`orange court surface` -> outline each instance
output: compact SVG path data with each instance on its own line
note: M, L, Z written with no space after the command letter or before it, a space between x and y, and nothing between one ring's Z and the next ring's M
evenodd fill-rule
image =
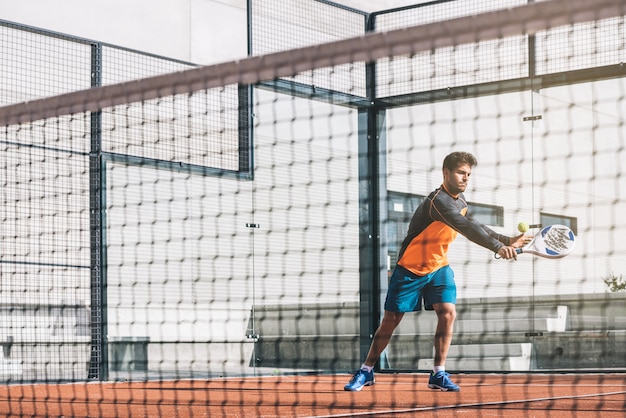
M360 392L345 392L342 387L352 377L346 374L330 375L285 375L260 377L217 378L197 380L48 384L23 384L7 385L0 388L0 416L60 417L360 417L540 417L624 417L626 413L626 374L453 374L452 379L462 387L459 393L435 391L427 388L428 375L424 373L377 373L375 385L366 387Z

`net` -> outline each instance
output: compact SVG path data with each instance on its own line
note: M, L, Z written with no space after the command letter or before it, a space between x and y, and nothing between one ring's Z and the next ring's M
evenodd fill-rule
M369 400L344 395L344 386L365 358L382 315L387 289L414 211L442 181L442 161L451 151L466 150L479 158L466 193L470 215L500 234L516 236L518 223L568 226L576 236L576 249L558 261L521 254L516 263L495 259L493 252L459 236L448 252L457 287L457 316L446 368L471 388L465 401L428 398L429 406L461 413L469 403L480 408L520 408L512 400L524 398L523 413L567 398L569 410L622 411L626 405L623 373L626 368L625 222L619 216L626 208L623 168L625 162L624 2L615 0L558 0L533 2L441 1L370 13L324 1L251 0L250 8L252 57L243 60L203 67L0 22L0 74L3 80L0 114L2 201L0 284L0 378L9 383L80 383L45 387L44 404L35 386L13 386L4 392L9 415L66 414L128 415L135 413L182 414L304 416L354 413L365 410L415 413L425 405L374 386ZM437 315L423 311L405 315L376 365L377 377L396 388L426 387L433 364ZM478 372L521 373L496 389ZM563 393L554 372L588 373L568 380L574 392ZM100 382L96 403L85 381ZM47 62L40 49L60 50Z

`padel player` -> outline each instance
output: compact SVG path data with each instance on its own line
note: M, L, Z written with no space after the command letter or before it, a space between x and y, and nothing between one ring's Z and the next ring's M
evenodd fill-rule
M460 391L459 386L453 383L445 369L445 364L453 333L453 326L456 315L456 288L453 271L448 264L447 254L449 245L460 233L471 241L496 253L503 259L516 259L516 248L522 247L529 237L523 234L513 237L501 235L469 217L465 217L468 207L464 194L473 168L477 163L476 158L468 152L452 152L443 161L443 184L429 195L416 210L410 222L407 235L402 244L396 267L390 279L382 321L375 334L365 361L344 389L348 391L360 391L363 387L375 384L373 368L381 353L387 346L394 331L406 312L420 311L423 305L426 310L434 310L438 320L434 338L434 368L429 378L428 388L444 391Z

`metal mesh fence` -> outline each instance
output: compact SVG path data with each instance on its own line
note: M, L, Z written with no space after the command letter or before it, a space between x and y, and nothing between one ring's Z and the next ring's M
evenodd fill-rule
M335 373L348 382L347 372L363 362L382 313L391 276L401 261L402 243L414 213L442 183L442 159L454 150L468 150L480 159L466 191L468 214L499 237L517 235L517 222L567 225L577 236L576 252L556 261L521 253L516 263L496 259L489 245L460 237L448 250L459 296L454 336L447 369L460 372L517 372L624 369L624 296L620 289L624 267L623 224L624 102L624 80L619 64L624 44L604 41L622 36L623 2L574 0L503 5L514 9L491 9L491 2L444 1L372 15L324 2L251 2L252 52L267 55L174 73L190 65L80 40L85 68L92 74L94 61L101 72L82 81L100 87L84 91L60 90L66 94L0 108L3 185L1 338L5 347L2 375L7 381L100 379L181 380L229 376ZM419 312L402 322L379 360L377 371L430 371L434 365L433 339L438 322L431 312ZM245 395L231 403L214 399L218 413L245 407ZM6 104L51 94L43 91L2 100ZM305 399L314 408L325 402L315 394ZM341 405L355 412L358 402L342 399ZM572 47L584 38L585 47Z

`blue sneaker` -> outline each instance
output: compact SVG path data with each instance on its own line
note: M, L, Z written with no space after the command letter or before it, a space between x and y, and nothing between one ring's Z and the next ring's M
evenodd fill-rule
M358 370L354 375L348 384L345 385L344 388L345 391L358 391L362 390L364 386L369 386L375 383L374 375L373 371L369 372L365 370Z
M441 371L436 374L431 372L429 379L428 386L431 389L438 389L442 391L460 392L460 387L451 381L447 372Z

